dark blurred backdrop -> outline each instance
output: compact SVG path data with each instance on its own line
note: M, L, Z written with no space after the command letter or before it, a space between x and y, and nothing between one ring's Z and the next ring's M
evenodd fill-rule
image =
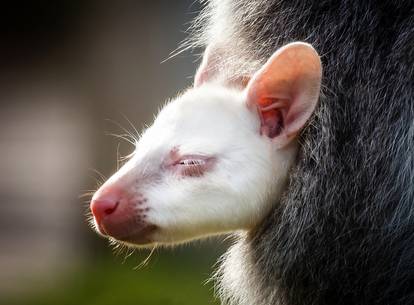
M90 230L84 216L87 205L79 196L95 188L100 176L93 168L107 177L116 170L117 148L121 156L130 153L134 147L106 133L123 133L122 127L132 130L127 118L139 129L151 122L156 111L167 99L191 84L196 66L196 55L187 53L162 63L186 36L185 32L189 22L200 11L200 4L194 0L168 1L86 1L32 1L1 4L0 17L0 268L0 304L215 304L211 285L205 283L211 273L213 263L222 251L222 242L204 242L178 248L155 251L145 267L135 268L148 256L149 252L139 251L128 257L126 251L116 255L106 241Z

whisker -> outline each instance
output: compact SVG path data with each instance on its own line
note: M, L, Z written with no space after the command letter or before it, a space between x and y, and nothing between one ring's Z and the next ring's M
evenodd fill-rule
M98 177L98 178L94 176L92 177L98 181L95 181L99 184L101 184L107 180L107 177L104 175L99 171L95 169L91 168L88 169L90 170L99 176Z
M120 134L110 133L106 133L106 135L112 136L116 138L122 139L134 146L135 146L135 138L132 136L128 134Z
M120 156L120 161L123 162L124 162L130 159L134 156L135 152L133 152L131 153L126 156Z
M119 128L125 132L129 137L135 141L135 142L132 143L134 146L136 141L137 143L137 138L131 131L124 127L119 123L113 120L109 119L106 120L114 124Z
M134 136L133 134L134 138L134 139L138 139L139 138L139 134L140 134L136 127L133 124L128 118L125 114L121 113L121 114L124 118L129 124L132 128L135 134Z
M148 265L149 261L156 249L156 245L154 245L154 246L151 250L151 251L147 257L137 266L133 268L133 270L137 270L142 268Z
M120 152L119 154L120 143L117 144L116 155L116 165L117 171L118 171L120 167L119 165L121 160L120 159Z
M92 190L85 192L85 193L81 195L80 194L78 198L81 199L88 197L92 197L93 195L96 191L97 190Z
M126 253L125 257L124 258L122 263L124 264L129 257L135 252L135 249L131 248L127 250Z

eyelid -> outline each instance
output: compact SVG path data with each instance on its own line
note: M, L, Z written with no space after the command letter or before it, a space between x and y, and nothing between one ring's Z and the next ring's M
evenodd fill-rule
M212 159L212 157L210 157L203 155L183 155L176 161L174 165L193 166L200 166L205 165L208 161ZM192 164L190 164L190 162L195 162Z
M203 159L199 158L182 158L178 163L179 165L190 166L201 166L205 164L207 162Z
M215 157L202 155L184 155L178 160L173 165L177 172L181 175L191 177L200 177L206 172L212 169L215 163Z

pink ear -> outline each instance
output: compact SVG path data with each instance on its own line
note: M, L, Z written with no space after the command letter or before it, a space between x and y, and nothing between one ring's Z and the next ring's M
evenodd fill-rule
M250 107L256 107L261 119L261 133L277 142L281 147L286 145L297 136L313 112L318 100L319 96L322 73L321 62L317 53L311 45L299 42L295 42L287 45L277 50L257 73L253 77L248 84L247 89L247 102Z
M194 81L194 87L198 87L204 83L212 79L217 74L218 70L218 66L220 62L221 57L221 52L219 48L208 45L204 53L202 61L196 73Z

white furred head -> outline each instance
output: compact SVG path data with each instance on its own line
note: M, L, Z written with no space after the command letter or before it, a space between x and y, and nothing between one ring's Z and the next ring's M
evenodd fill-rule
M285 187L289 171L296 157L297 145L296 137L311 115L318 101L321 78L321 65L318 55L310 45L302 43L292 43L278 50L259 71L252 76L244 89L229 86L215 80L208 63L212 61L205 57L196 77L196 86L170 102L162 109L151 127L146 130L136 145L136 149L131 159L98 190L93 197L91 207L96 228L102 234L125 243L147 246L155 244L172 244L206 236L241 230L249 230L255 227L278 201ZM211 52L206 52L206 56L211 56Z

